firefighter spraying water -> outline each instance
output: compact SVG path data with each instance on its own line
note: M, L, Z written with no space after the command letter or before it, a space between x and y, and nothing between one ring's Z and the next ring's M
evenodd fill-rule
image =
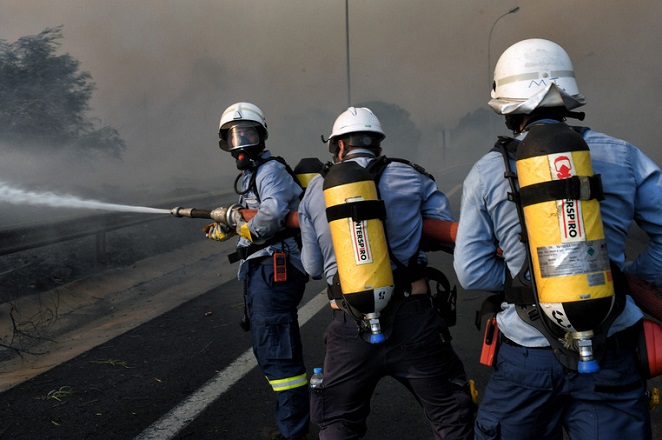
M244 313L240 327L251 334L253 351L261 371L273 390L276 404L274 413L276 426L270 429L269 438L305 439L309 423L307 379L298 320L297 308L302 298L308 278L301 263L296 230L286 228L285 216L298 207L303 188L285 160L266 149L268 134L266 119L261 109L252 103L240 102L231 105L222 113L219 124L219 148L231 155L239 172L234 184L234 189L239 198L236 204L210 211L209 215L216 221L204 228L206 238L222 242L237 236L236 249L229 257L231 263L239 262L238 277L244 288ZM251 219L246 220L240 211L247 208L257 211ZM194 210L189 215L199 215Z

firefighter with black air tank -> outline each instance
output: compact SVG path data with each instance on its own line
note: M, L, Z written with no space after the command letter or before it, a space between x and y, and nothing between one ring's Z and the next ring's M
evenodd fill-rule
M240 172L235 183L235 191L240 195L238 204L216 210L224 210L223 220L204 227L208 238L220 241L239 236L236 252L230 255L230 262L240 261L238 277L244 284L245 313L241 324L244 329L251 332L253 351L260 367L276 394L276 429L266 429L263 433L265 439L305 439L309 429L309 405L306 370L304 364L297 312L308 278L303 268L294 230L286 230L284 219L289 212L297 209L303 189L283 159L271 155L264 145L268 135L266 121L261 109L251 103L239 102L228 107L221 116L219 130L220 148L232 155ZM248 221L244 220L240 212L243 208L257 210L255 216Z
M336 119L327 145L335 163L327 172L311 180L298 210L304 267L313 278L326 280L329 285L329 298L333 316L325 332L326 354L323 369L323 387L311 391L311 420L320 426L320 439L357 439L365 436L372 395L381 377L391 376L407 387L420 402L437 438L452 439L472 439L473 405L463 365L452 348L447 325L431 304L430 288L426 276L426 258L420 247L424 217L442 220L453 220L448 200L425 171L407 162L381 157L381 142L385 137L378 119L369 109L350 107Z
M494 371L483 394L475 426L476 439L515 438L560 439L564 429L571 439L652 438L644 369L638 364L637 349L641 334L643 314L631 297L622 271L630 272L658 286L662 285L662 173L659 167L632 144L586 128L566 126L566 118L583 119L583 114L572 111L586 102L579 92L570 59L562 47L545 39L528 39L515 44L504 52L496 64L490 107L503 116L514 137L500 139L492 150L476 163L464 181L460 218L454 253L454 268L464 289L502 292L486 303L485 312L493 305L498 333L486 334L486 344L499 349L482 358L493 364ZM626 262L625 249L627 235L633 220L646 232L650 239L643 252Z

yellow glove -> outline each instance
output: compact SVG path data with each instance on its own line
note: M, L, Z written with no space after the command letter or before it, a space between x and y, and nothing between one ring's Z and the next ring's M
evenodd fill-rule
M203 229L207 238L218 241L223 242L236 235L236 232L225 225L218 223L212 223L207 225Z
M241 207L237 206L238 207L231 207L231 210L228 214L228 222L230 227L234 227L237 234L242 237L245 238L255 244L260 244L264 241L258 240L254 237L252 235L247 222L243 217L240 211Z
M252 242L253 242L253 238L250 231L248 227L248 223L242 220L242 222L237 224L236 231L236 233L240 236L245 238Z

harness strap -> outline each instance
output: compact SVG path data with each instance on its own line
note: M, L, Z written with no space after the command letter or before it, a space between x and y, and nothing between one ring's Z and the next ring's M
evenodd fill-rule
M425 267L425 275L428 282L436 282L435 289L431 292L433 306L442 317L448 327L454 326L457 321L457 286L451 287L449 280L442 271L432 267Z
M253 254L265 248L283 241L288 238L294 238L299 246L300 238L300 231L297 229L285 229L270 239L261 244L251 244L247 246L236 247L236 251L228 255L228 259L231 264L235 263L243 259L244 260ZM282 164L293 179L296 184L303 189L292 169L282 157L278 156L272 156L259 160L255 166L250 168L251 176L247 188L242 191L238 190L237 185L243 175L241 172L234 181L234 188L236 193L243 196L252 190L255 193L258 203L260 203L260 197L257 188L256 178L258 168L265 163L274 160ZM302 192L300 197L304 195Z
M543 202L565 199L576 200L592 200L590 199L604 200L604 194L600 174L590 176L573 176L569 178L538 183L530 185L520 189L520 199L523 206L527 206Z
M596 175L592 178L574 179L572 178L538 184L518 190L515 184L517 176L510 167L510 159L514 159L519 141L511 138L500 136L492 151L499 151L503 156L505 168L504 176L509 181L512 192L508 193L508 199L516 203L517 211L522 228L520 240L525 246L527 257L523 266L514 279L506 268L506 280L504 284L504 291L490 297L483 302L481 309L476 315L476 325L480 329L480 318L489 313L497 314L500 310L500 304L504 301L515 305L519 317L525 322L537 329L549 342L558 361L566 368L577 371L579 356L577 351L572 348L571 341L565 341L566 333L559 327L550 322L545 313L541 313L531 278L530 263L531 259L524 219L523 207L531 204L560 199L572 199L579 200L594 199L603 200L604 196L600 176ZM625 306L625 296L628 286L623 274L614 263L610 261L615 293L615 302L607 317L594 331L594 358L600 362L606 346L608 329ZM581 134L588 129L583 127L571 127Z
M287 162L281 156L271 156L271 157L260 159L255 166L250 168L251 176L247 188L242 191L238 190L237 185L244 173L240 173L235 179L234 186L235 193L239 195L244 195L253 190L256 196L258 203L261 201L257 188L256 180L258 168L265 163L274 160L282 164L293 179L296 184L303 189L303 188L296 175ZM302 193L300 197L304 196L302 191Z
M364 201L359 201L340 204L329 207L326 210L327 220L330 222L344 218L351 218L355 221L362 221L374 219L378 219L382 220L386 218L385 203L381 200L362 200Z

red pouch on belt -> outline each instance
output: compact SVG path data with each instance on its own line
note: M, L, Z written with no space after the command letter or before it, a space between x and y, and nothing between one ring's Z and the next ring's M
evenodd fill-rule
M487 321L480 359L480 363L487 366L493 366L498 346L498 338L499 332L497 324L496 317L492 317Z

